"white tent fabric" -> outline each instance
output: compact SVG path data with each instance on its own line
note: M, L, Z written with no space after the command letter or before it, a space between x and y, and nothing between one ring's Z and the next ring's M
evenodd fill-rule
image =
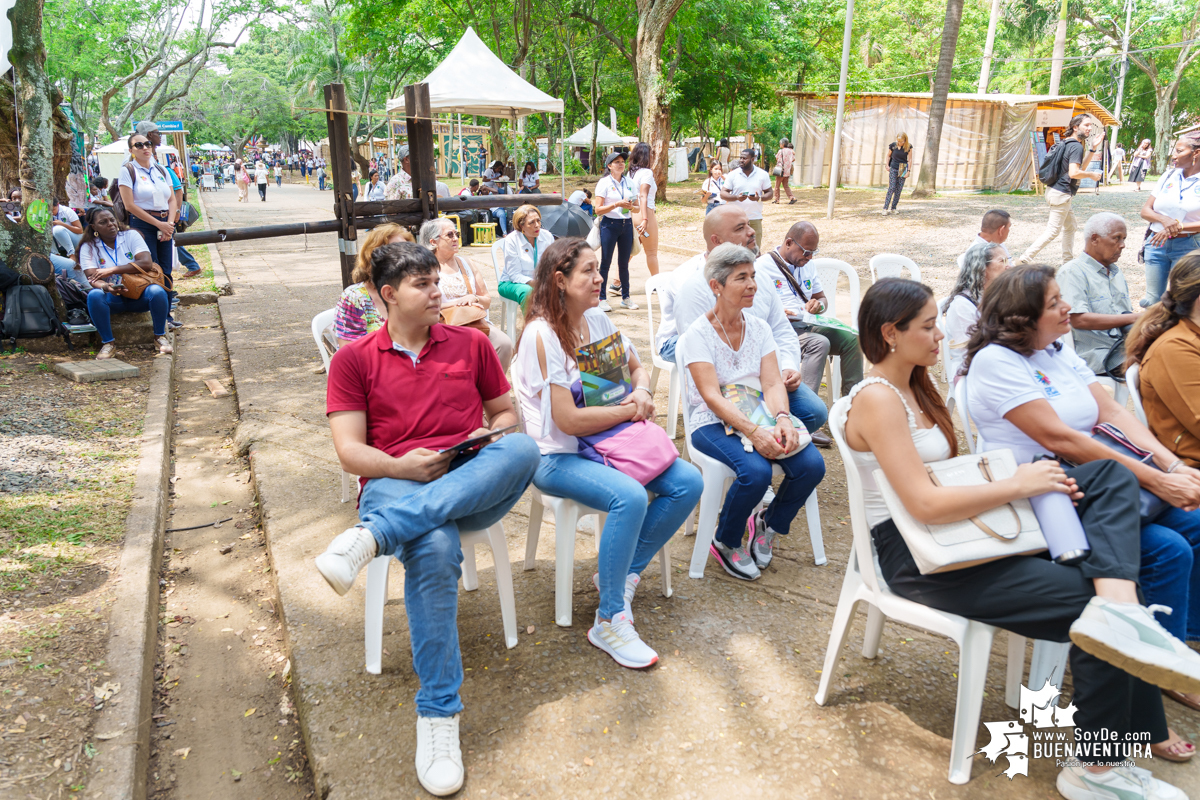
M7 12L15 6L16 0L0 0L0 74L6 73L12 67L8 57L11 48L13 35L11 23L8 19Z
M563 113L564 103L531 85L508 67L486 46L469 26L452 52L422 82L429 85L431 112L470 114L489 117L515 118L536 113ZM387 112L404 111L404 97L387 101Z
M597 122L596 146L616 146L624 144L623 139L602 123ZM568 146L577 147L591 147L591 140L592 128L590 124L583 127L566 139L564 143Z

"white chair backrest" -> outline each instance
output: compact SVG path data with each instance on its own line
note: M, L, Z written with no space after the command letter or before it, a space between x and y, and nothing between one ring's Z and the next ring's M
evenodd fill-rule
M646 301L649 331L649 340L652 351L655 346L656 327L654 317L654 304L656 297L660 305L660 316L662 299L661 290L662 286L670 277L670 273L659 273L648 278L645 284Z
M869 266L873 283L883 278L890 277L902 277L902 271L906 268L909 272L909 278L918 282L922 281L920 267L913 261L907 257L897 254L884 253L872 257L869 262Z
M335 322L337 311L335 307L318 313L312 320L311 327L313 337L320 355L327 375L331 357L322 338L325 329Z
M846 262L831 258L815 258L808 264L815 268L820 282L828 300L828 307L825 313L829 316L837 316L837 289L839 276L844 274L848 280L850 304L850 318L853 324L857 324L858 309L861 298L859 278L854 268Z
M969 450L972 454L978 452L980 444L979 438L972 431L972 425L968 403L967 376L963 374L953 388L956 408L963 424L965 436Z
M490 252L495 274L496 281L498 287L502 270L503 260L503 238L497 240L490 246Z
M829 427L838 448L845 469L854 548L863 582L875 593L881 592L875 569L875 555L869 528L867 524L863 489L858 470L853 460L852 452L845 440L845 426L851 404L851 397L843 397L834 404L829 413Z
M959 270L961 271L965 263L965 252L957 256L956 262Z
M1147 418L1142 403L1139 379L1140 372L1139 365L1135 363L1129 367L1125 374L1126 386L1132 398L1134 407L1135 414L1141 423L1148 426Z
M689 386L691 382L691 376L685 365L682 348L676 347L676 366L680 379L680 402L683 415L686 441L690 450L690 437L692 432L691 421L691 414L694 407L689 402Z

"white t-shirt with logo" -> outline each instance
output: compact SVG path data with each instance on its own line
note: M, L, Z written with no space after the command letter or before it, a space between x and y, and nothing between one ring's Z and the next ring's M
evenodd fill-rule
M79 216L73 209L60 202L57 212L53 215L53 219L62 222L69 224L73 224L79 221Z
M174 194L171 180L164 167L152 162L148 169L143 168L135 162L130 162L128 166L121 166L118 175L118 185L131 188L134 202L142 210L160 212L168 210L170 201ZM131 178L129 166L132 166L133 176Z
M1185 224L1200 221L1200 173L1188 178L1184 178L1182 170L1173 167L1163 174L1151 194L1154 198L1153 210L1162 215L1173 218ZM1149 225L1152 231L1158 232L1163 230L1163 225L1157 221Z
M113 247L109 247L97 236L93 242L81 246L79 250L79 263L86 276L88 270L105 269L134 262L136 255L140 253L148 253L149 251L141 235L135 230L118 231ZM120 275L113 275L106 279L111 284L116 285L120 284Z
M767 172L755 166L749 176L739 167L733 168L724 176L724 189L731 194L740 197L744 192L757 193L764 195L771 190L771 179ZM740 200L735 203L745 211L749 220L759 220L763 218L763 205L761 201L755 200Z
M769 252L760 256L755 262L756 278L761 271L769 279L785 310L796 317L802 317L805 312L805 301L797 295L772 256ZM824 291L815 268L811 266L811 261L804 266L792 269L792 274L810 300L813 295Z
M1065 348L1057 350L1052 346L1026 357L1002 345L992 343L975 354L967 374L969 411L987 449L1011 448L1018 464L1030 462L1039 454L1054 455L1003 417L1017 407L1036 400L1047 400L1060 419L1072 429L1089 434L1098 420L1099 408L1089 388L1098 378L1075 352Z
M630 200L636 198L636 190L628 177L623 174L620 180L614 180L611 175L606 175L598 182L593 194L595 206L607 205L622 199ZM630 219L631 210L624 208L616 208L602 215L608 218L615 219Z

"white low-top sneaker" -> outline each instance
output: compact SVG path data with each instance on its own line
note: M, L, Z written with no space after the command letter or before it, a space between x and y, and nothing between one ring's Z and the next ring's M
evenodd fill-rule
M602 622L597 615L594 625L588 632L588 638L591 643L611 656L619 664L630 669L640 669L650 667L657 663L658 658L657 653L642 641L633 626L632 622L625 613L621 613L608 622Z
M640 582L640 576L632 573L627 576L624 589L624 610L631 623L635 620L634 619L631 608L632 599ZM593 574L593 583L598 592L600 591L599 576L598 572Z
M1158 605L1144 606L1131 603L1119 603L1097 596L1092 598L1070 629L1070 640L1084 651L1158 687L1188 693L1200 692L1200 656L1162 627L1153 616L1155 611L1171 612L1170 608Z
M372 533L363 527L355 526L338 535L329 546L326 551L315 559L317 569L335 591L340 595L345 595L353 584L358 574L377 554L377 543Z
M607 299L602 297L599 302L598 306L599 310L607 313L612 311L612 308Z
M459 728L459 715L438 718L417 716L417 742L415 760L417 779L427 791L436 796L447 796L455 793L463 786L465 775L460 747Z
M1056 781L1056 787L1061 795L1068 800L1187 800L1187 795L1178 788L1155 778L1146 769L1119 767L1104 772L1092 773L1081 767L1066 767L1060 771Z

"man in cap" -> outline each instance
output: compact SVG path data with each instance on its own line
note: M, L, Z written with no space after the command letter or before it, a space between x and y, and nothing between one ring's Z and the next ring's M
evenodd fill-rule
M396 152L398 167L395 175L388 181L385 192L385 200L409 199L413 198L412 184L410 172L411 168L408 145L401 145Z

